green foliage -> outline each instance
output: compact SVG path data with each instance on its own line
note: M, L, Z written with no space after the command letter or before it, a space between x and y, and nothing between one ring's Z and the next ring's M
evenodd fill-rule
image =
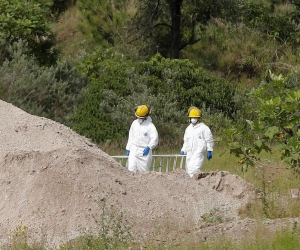
M73 6L76 4L77 0L35 0L35 2L40 4L44 7L46 6L49 8L47 17L50 19L52 19L56 20L60 15L62 13L72 6Z
M226 239L224 236L219 239L215 239L214 241L209 241L204 244L206 245L200 248L206 250L212 250L216 249L231 250L241 249L246 250L257 250L261 249L268 250L290 250L299 249L300 245L300 240L299 235L300 231L296 221L292 230L284 227L279 231L271 235L269 231L263 226L258 226L256 232L254 232L253 238L252 240L246 239L237 242L234 240Z
M33 233L28 227L20 218L19 220L20 222L18 226L13 230L10 233L11 236L8 243L3 246L2 247L3 250L43 250L47 249L45 246L45 240L43 236L41 238L39 242L34 238L34 234Z
M113 92L117 92L119 96L127 96L132 92L127 86L130 80L130 76L131 62L125 61L117 55L113 55L108 51L97 51L90 57L86 59L86 63L80 65L79 70L91 78L91 81L85 94L84 100L83 104L79 106L78 110L72 119L74 123L73 129L78 132L92 139L96 142L104 142L113 139L118 141L125 137L128 128L124 127L124 123L112 123L110 113L115 114L115 107L117 104L116 100L108 98L106 105L101 104L107 96L105 91L109 90ZM102 59L107 57L107 60Z
M27 42L29 46L28 54L33 54L42 65L50 65L56 62L58 55L58 51L54 48L55 42L55 37L51 30L49 25L45 19L46 10L38 4L31 1L19 0L4 0L0 2L0 39L4 39L6 48L21 39ZM9 54L4 54L5 59Z
M119 245L126 246L132 239L131 231L131 227L125 217L124 213L117 210L113 205L109 205L109 200L113 194L112 192L105 195L101 200L102 204L101 205L101 214L99 219L95 218L96 223L98 224L100 228L99 233L99 237L103 240L105 249L117 249Z
M87 78L80 76L70 64L66 63L59 63L55 66L47 67L40 67L34 58L27 55L28 49L26 45L21 41L9 47L10 60L6 59L0 68L0 94L2 99L15 105L32 114L46 117L59 122L69 125L69 117L76 109L81 100L81 94L88 82Z
M165 59L159 55L155 56L148 62L133 62L125 60L121 57L104 52L98 52L87 60L86 66L80 69L93 79L85 96L85 100L74 117L74 128L77 132L102 143L108 140L119 141L126 139L131 122L134 118L134 108L143 103L150 105L152 109L152 118L159 132L162 144L173 146L181 144L183 131L188 122L186 111L192 104L204 109L204 114L214 113L215 117L234 113L234 103L233 98L235 89L228 83L220 79L208 76L203 70L196 67L187 60L173 60ZM212 119L210 123L220 127L224 126L224 120L219 118L220 124L215 124ZM107 55L108 59L104 59Z
M248 27L243 24L233 25L221 21L223 20L217 20L209 24L203 35L203 39L199 43L192 46L189 50L185 49L183 52L185 58L189 58L191 61L207 70L225 78L241 89L245 88L249 91L251 87L257 87L261 81L266 77L269 69L276 74L288 74L298 63L298 52L293 50L289 43L281 42L268 35Z
M154 2L156 1L143 0L137 2L137 9L136 14L133 20L133 25L135 34L131 34L135 37L135 46L139 49L141 54L148 56L152 56L156 53L161 53L164 57L177 58L171 56L172 47L176 46L179 52L187 46L199 42L203 37L203 31L208 23L213 18L223 18L230 21L235 21L241 7L240 1L231 0L221 1L205 1L201 0L193 1L190 0L180 1L175 0Z
M98 227L98 231L96 235L91 235L88 229L83 229L83 235L77 239L66 243L60 246L60 250L82 249L109 250L122 249L126 249L131 242L133 238L131 232L131 223L127 219L124 213L119 211L115 206L111 204L110 200L114 194L111 189L108 193L105 193L103 197L99 200L97 200L99 204L99 210L100 214L92 215Z
M101 0L92 0L88 1L80 0L78 3L78 8L82 14L84 18L84 22L79 25L79 28L82 33L87 34L94 43L99 44L107 48L114 46L116 42L123 43L126 38L126 21L128 18L129 14L127 10L130 0L119 0L115 1Z
M281 13L279 14L273 11L273 8L262 3L255 3L248 1L243 7L241 11L241 16L246 25L263 33L268 35L270 37L276 39L281 42L288 43L295 45L299 43L299 39L297 23L295 21L295 13L294 9L285 13Z
M195 65L188 60L174 60L166 59L158 54L148 62L141 63L139 67L139 72L145 74L147 77L148 86L153 94L157 95L159 93L165 93L169 92L174 95L179 104L178 108L186 110L192 105L200 107L204 104L209 108L215 112L220 111L229 116L233 115L236 110L233 98L236 89L229 83L222 79L210 76L201 68L196 67Z
M287 163L290 168L299 171L300 165L300 157L299 153L300 141L300 137L299 125L300 121L299 104L300 96L299 73L292 73L285 78L274 75L270 72L270 82L262 82L259 88L253 90L249 95L255 100L258 105L252 108L256 114L256 120L250 121L249 119L247 129L236 127L225 131L223 139L228 143L231 152L238 157L242 157L240 161L246 169L250 165L261 164L259 161L259 155L263 150L270 151L270 142L278 144L281 150L281 157L283 161Z
M219 208L213 208L213 209L206 213L201 216L202 221L205 223L220 223L227 222L233 220L230 218L225 218L222 212Z

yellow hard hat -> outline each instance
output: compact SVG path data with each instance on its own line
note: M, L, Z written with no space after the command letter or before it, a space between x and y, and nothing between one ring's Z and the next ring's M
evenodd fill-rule
M150 113L150 108L146 105L141 105L137 107L135 111L135 116L139 118L143 118L148 116Z
M189 118L200 118L201 116L201 110L196 107L192 106L194 107L190 107L188 111L189 114L188 115Z

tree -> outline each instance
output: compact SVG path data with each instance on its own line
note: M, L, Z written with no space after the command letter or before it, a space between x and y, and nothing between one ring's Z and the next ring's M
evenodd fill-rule
M70 126L70 117L82 100L82 93L88 83L88 79L82 75L78 74L74 67L66 62L62 63L57 63L55 66L47 67L39 65L33 56L28 55L28 48L25 42L19 41L8 48L10 55L10 59L6 59L0 67L0 98L5 101L9 102L31 114L45 117Z
M29 50L28 53L35 55L36 59L43 65L50 65L55 63L58 56L58 51L54 48L56 40L48 22L45 20L46 9L43 9L40 4L35 3L31 1L19 0L0 0L0 37L4 42L5 48L17 41L22 40L27 42L29 46ZM4 49L1 53L4 53L3 58L9 55Z
M127 9L131 0L92 0L88 1L80 0L78 3L78 7L84 18L84 22L79 27L80 31L90 37L93 42L106 48L111 47L115 45L117 41L122 43L124 38L123 32L125 31L125 26L128 15Z
M186 47L186 46L194 44L200 41L203 30L211 18L216 17L227 18L232 21L240 6L241 1L235 0L218 1L218 0L207 1L201 0L159 0L155 1L147 0L138 1L138 3L134 23L137 35L135 38L138 43L141 44L140 40L146 42L145 47L141 49L143 50L151 55L158 52L166 57L170 57L172 59L178 59L180 56L180 51ZM151 48L146 48L147 46Z
M50 19L57 21L57 19L61 13L62 13L72 6L73 6L76 4L77 0L33 0L37 3L41 4L44 8L47 7L48 11L47 9L48 15L46 16Z
M244 4L241 10L241 15L242 19L239 19L245 24L252 29L254 29L268 36L268 37L276 39L280 43L291 45L298 47L299 45L299 38L298 25L299 27L298 8L296 3L292 4L287 10L279 12L279 13L274 11L274 2L272 2L271 6L262 3L248 2Z
M171 41L170 54L170 58L179 58L180 39L181 29L180 22L181 24L181 7L183 0L171 0L170 2L169 0L169 5L171 16Z
M299 173L300 169L300 111L300 79L299 72L291 72L286 78L281 75L277 76L270 72L270 82L262 82L260 86L252 91L250 95L257 105L252 108L256 115L255 120L247 120L248 126L243 128L234 127L225 131L222 140L228 144L231 153L240 158L240 162L245 170L248 166L259 165L263 165L260 160L260 153L264 150L268 152L271 151L271 145L275 145L279 147L282 160L292 169Z

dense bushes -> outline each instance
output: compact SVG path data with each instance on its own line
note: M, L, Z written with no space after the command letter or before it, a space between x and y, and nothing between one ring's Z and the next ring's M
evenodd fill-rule
M222 124L214 124L215 129L220 129L224 124L224 114L230 116L236 111L234 102L235 88L225 81L210 76L201 69L197 68L189 60L170 60L157 55L147 62L134 62L123 59L116 54L114 58L108 53L110 60L106 60L98 53L88 59L88 67L80 69L93 79L85 95L84 101L73 118L74 128L77 132L91 138L97 142L102 143L108 140L119 141L126 138L130 124L134 118L134 108L143 103L150 105L153 111L152 116L160 134L161 142L166 145L173 145L182 141L183 130L188 123L187 110L192 104L203 108L204 115L223 116Z
M269 68L280 71L287 70L279 68L289 55L284 48L287 44L281 44L277 41L291 42L295 44L298 36L295 32L297 21L292 8L279 14L264 2L255 4L242 1L233 9L223 2L220 6L215 0L206 6L194 7L191 2L185 2L184 13L182 21L187 21L188 13L194 13L198 7L203 11L203 20L196 25L205 24L206 29L194 29L197 43L181 51L182 57L187 56L192 59L173 60L167 59L158 54L152 57L148 54L150 60L142 61L143 55L138 52L145 47L152 48L146 51L158 51L163 48L156 45L167 40L143 43L140 36L133 44L124 38L133 36L129 29L119 28L123 20L126 24L132 16L127 13L131 7L131 15L136 10L133 5L128 6L126 0L115 6L105 5L106 1L78 2L81 12L88 19L86 32L93 30L94 39L98 36L102 37L106 48L112 46L111 50L98 50L81 61L76 66L80 74L68 63L59 62L55 48L55 38L45 18L50 10L64 11L67 5L71 5L77 1L65 1L66 5L60 0L43 0L45 7L33 2L15 1L11 4L7 1L1 1L0 8L10 15L0 14L1 39L0 58L1 72L0 94L3 99L13 103L31 113L48 117L54 120L70 125L78 132L100 143L108 141L124 142L130 124L134 118L134 107L142 103L148 103L152 108L152 116L160 134L160 142L171 147L182 141L183 131L188 121L186 112L189 106L196 105L202 109L204 121L212 128L213 132L218 133L232 121L241 118L248 118L251 114L247 111L253 103L246 102L245 87L241 81L246 78L248 86L254 86L253 79L260 81ZM129 60L125 54L115 53L122 47L122 51L134 48L135 61ZM10 46L21 38L29 44L26 49L21 44ZM93 16L94 6L107 15ZM225 78L214 77L204 70L204 66L216 74ZM82 97L83 89L88 86L87 92ZM239 87L241 93L237 94L235 86ZM235 82L228 82L225 77ZM235 0L227 3L235 4ZM239 16L231 16L238 12ZM183 28L182 35L186 34Z
M28 55L27 51L28 47L21 41L8 48L9 56L0 67L0 98L13 104L32 114L46 117L70 126L70 115L74 112L82 97L81 93L88 83L88 79L78 74L73 67L66 63L58 63L57 65L49 67L40 67L34 57Z
M54 34L51 30L50 25L45 18L47 9L42 7L41 5L32 1L4 0L0 2L0 39L3 41L2 46L2 53L11 45L18 40L22 40L28 42L28 54L34 55L38 62L42 65L53 65L56 61L58 57L58 52L55 48L56 39ZM9 53L5 53L5 58L9 58Z
M272 150L272 143L275 143L280 150L281 159L291 168L299 173L300 169L300 157L299 153L300 145L300 112L300 83L299 72L291 72L288 76L276 75L270 72L269 81L263 81L258 88L252 90L249 95L250 99L255 103L249 111L255 113L255 119L247 119L248 126L241 128L235 126L230 129L226 130L223 136L223 140L228 146L230 152L240 158L239 162L243 165L246 170L248 166L255 166L259 165L264 166L264 163L261 162L260 155L263 150L268 152Z

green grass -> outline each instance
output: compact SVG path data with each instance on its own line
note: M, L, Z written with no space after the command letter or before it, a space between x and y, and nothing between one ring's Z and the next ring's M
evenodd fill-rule
M221 239L217 242L211 242L204 245L201 249L206 250L222 249L231 250L241 249L246 250L291 250L300 249L300 229L296 228L293 230L283 230L279 232L272 237L267 237L266 233L260 233L261 228L258 228L253 240L245 239L240 242L234 242L227 239Z

